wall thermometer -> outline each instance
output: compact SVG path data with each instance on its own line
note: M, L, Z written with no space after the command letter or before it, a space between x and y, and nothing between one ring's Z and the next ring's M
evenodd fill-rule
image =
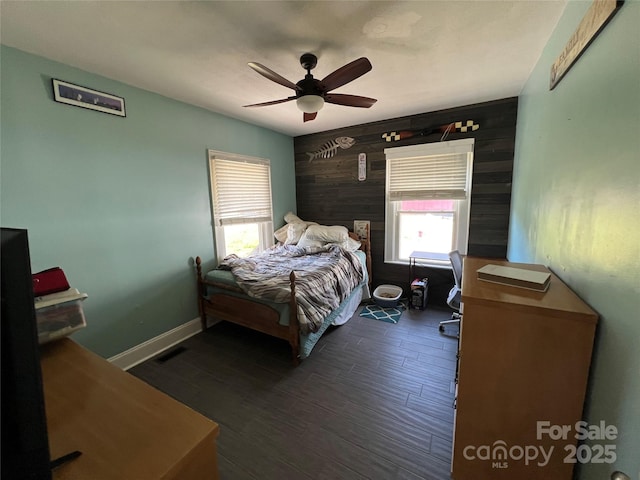
M362 181L366 180L366 153L360 153L358 156L358 181Z

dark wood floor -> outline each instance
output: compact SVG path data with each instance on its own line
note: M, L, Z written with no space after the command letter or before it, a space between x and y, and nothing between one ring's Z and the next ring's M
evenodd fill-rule
M355 316L345 325L332 328L322 337L310 356L297 367L291 366L289 345L285 342L223 322L183 342L181 352L163 362L153 358L128 371L217 422L221 429L218 445L220 475L222 480L357 479L419 479L448 480L451 457L453 420L453 398L457 339L438 334L438 321L449 318L450 311L430 309L423 312L412 310L404 312L398 325ZM454 334L457 327L449 327Z

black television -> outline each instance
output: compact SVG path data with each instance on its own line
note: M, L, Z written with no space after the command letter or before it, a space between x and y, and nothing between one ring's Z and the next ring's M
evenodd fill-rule
M1 426L1 479L30 480L47 480L52 478L40 360L27 230L20 229L1 228L0 260L1 264L0 288L1 304Z

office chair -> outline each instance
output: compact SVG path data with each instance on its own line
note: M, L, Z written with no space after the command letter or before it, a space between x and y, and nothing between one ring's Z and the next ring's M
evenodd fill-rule
M461 294L462 270L462 257L459 251L455 250L449 253L449 256L452 267L455 284L450 291L447 300L447 304L453 309L457 311L452 314L451 319L439 323L439 331L444 333L445 325L452 324L458 324L459 326L461 316L460 312Z

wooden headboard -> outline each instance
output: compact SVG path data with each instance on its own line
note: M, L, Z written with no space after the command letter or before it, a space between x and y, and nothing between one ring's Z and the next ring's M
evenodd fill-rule
M370 288L372 284L372 278L371 255L371 246L369 224L366 227L366 237L362 238L354 232L350 231L348 232L350 237L355 240L361 242L360 250L365 251L366 259L366 265L368 273L368 284Z

